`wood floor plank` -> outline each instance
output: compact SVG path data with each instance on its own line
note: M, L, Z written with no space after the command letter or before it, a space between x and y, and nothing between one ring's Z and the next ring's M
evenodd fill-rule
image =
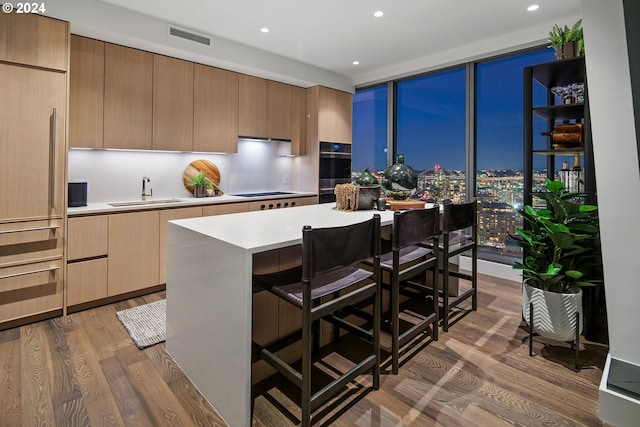
M56 425L73 425L75 420L82 422L89 419L82 398L82 394L71 369L70 370L71 362L69 355L69 348L66 341L65 330L65 326L61 317L41 324L46 335L49 343L48 349L52 354L48 359L48 363L51 379L51 391ZM75 425L83 425L79 423Z
M147 359L136 363L127 367L131 383L138 393L144 400L150 410L150 414L153 418L153 426L185 426L196 425L192 422L190 417L180 403L175 397L168 386L149 359Z
M70 332L67 336L70 349L70 357L73 371L80 388L91 425L96 426L103 426L112 425L116 426L125 425L120 412L101 368L98 355L94 350L85 329Z
M21 404L21 416L23 424L27 425L50 426L55 426L55 420L50 390L51 386L49 379L47 345L42 329L43 322L25 326L21 330Z
M215 412L193 384L192 384L184 374L182 376L170 382L169 386L176 398L186 410L194 424L198 426L219 427L225 427L226 424L219 415Z
M109 384L109 388L114 397L120 413L126 426L131 427L140 427L152 425L152 421L148 415L149 409L139 397L135 389L129 380L128 374L125 366L122 365L119 356L113 356L100 360L100 364Z
M8 427L21 426L21 415L22 411L21 404L21 357L19 333L16 338L9 340L0 340L0 388L2 397L0 400L0 418L3 420L1 424Z

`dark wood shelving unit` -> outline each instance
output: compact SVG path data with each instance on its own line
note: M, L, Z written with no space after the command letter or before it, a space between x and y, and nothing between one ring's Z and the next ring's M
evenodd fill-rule
M533 187L533 155L543 155L547 157L547 178L554 179L560 167L555 160L557 156L571 156L577 153L581 155L581 164L583 171L585 203L596 203L595 178L592 148L591 143L591 132L589 116L589 106L584 55L579 57L553 61L524 68L524 203L530 205L532 201ZM547 121L547 131L552 131L556 122L583 123L583 147L565 149L554 148L552 136L533 135L533 119L535 115ZM584 83L584 102L567 104L554 104L555 97L551 91L554 86L565 86L574 83ZM541 106L533 106L533 91L535 81L547 90L547 105ZM543 137L546 141L544 149L534 149L534 140L540 141Z

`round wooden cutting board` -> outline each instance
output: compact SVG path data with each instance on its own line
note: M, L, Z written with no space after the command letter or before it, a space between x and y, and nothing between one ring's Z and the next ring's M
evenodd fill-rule
M213 181L214 185L219 191L219 195L225 194L219 189L220 177L220 172L215 164L205 159L199 159L190 163L185 169L183 175L183 182L187 190L193 193L193 187L187 186L187 182L201 171L205 173L207 177Z

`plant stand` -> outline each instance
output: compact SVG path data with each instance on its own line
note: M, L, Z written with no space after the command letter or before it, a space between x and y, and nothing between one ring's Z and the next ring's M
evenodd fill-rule
M533 351L532 347L533 341L533 337L534 333L533 328L534 308L533 303L529 302L529 356L532 357L533 355ZM575 369L579 371L579 349L580 333L579 328L575 328L575 341L571 343L571 345L575 352ZM579 326L579 321L580 313L576 311L575 314L575 324Z

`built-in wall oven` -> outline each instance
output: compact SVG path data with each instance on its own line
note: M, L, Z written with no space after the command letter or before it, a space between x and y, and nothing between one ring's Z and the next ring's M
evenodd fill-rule
M319 171L319 203L324 203L335 202L334 186L338 184L351 183L351 144L320 142Z

